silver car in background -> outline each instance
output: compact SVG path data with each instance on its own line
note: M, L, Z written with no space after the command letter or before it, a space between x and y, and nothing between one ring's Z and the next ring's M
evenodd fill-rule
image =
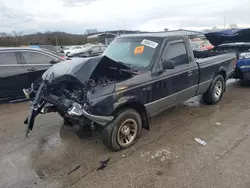
M100 55L106 50L107 46L102 44L97 44L99 45L90 45L74 52L71 53L67 56L70 58L78 57L80 58L84 58L98 56Z

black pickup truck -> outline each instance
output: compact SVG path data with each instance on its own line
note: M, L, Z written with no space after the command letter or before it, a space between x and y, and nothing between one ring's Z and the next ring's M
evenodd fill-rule
M69 60L53 66L44 73L42 79L38 82L34 83L32 88L28 90L24 90L27 97L31 95L35 95L31 112L25 121L27 125L27 135L33 128L35 117L40 113L42 114L52 112L56 112L64 118L64 124L71 126L76 125L86 130L92 131L96 130L101 131L101 136L105 145L115 151L127 148L134 144L141 132L142 127L149 130L149 118L176 104L184 101L197 95L203 94L204 101L209 104L215 104L219 102L226 88L226 81L233 73L236 60L236 53L212 52L193 52L190 46L189 40L184 36L172 36L165 33L159 33L157 34L149 34L127 35L118 37L112 42L101 56L90 58Z

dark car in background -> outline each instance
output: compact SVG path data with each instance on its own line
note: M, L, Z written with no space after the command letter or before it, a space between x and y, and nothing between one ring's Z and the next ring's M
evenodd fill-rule
M105 45L90 45L82 49L78 50L73 53L70 53L68 56L69 58L78 57L82 58L91 57L99 56L100 55L106 50L107 46Z
M48 50L37 49L33 48L0 48L0 101L5 101L15 99L24 98L23 92L23 88L28 87L38 78L51 66L56 63L63 61L64 59L54 53L52 53Z

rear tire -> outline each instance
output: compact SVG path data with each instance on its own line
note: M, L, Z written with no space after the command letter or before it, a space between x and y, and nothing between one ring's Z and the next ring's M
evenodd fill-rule
M128 148L134 144L136 142L140 135L142 127L142 122L141 117L139 113L132 109L126 109L122 111L121 111L114 121L109 124L103 129L102 134L101 136L104 144L110 149L114 151L117 151Z
M204 102L205 102L209 104L217 104L221 99L225 90L225 87L226 85L224 77L220 74L216 76L213 81L209 88L205 94L203 94L203 98Z

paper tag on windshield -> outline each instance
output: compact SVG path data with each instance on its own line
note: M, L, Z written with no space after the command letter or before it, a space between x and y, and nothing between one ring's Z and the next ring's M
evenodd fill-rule
M146 46L148 46L152 48L156 48L158 44L158 43L145 39L140 43Z
M144 46L143 45L141 46L137 46L134 51L134 55L142 54L144 51Z

